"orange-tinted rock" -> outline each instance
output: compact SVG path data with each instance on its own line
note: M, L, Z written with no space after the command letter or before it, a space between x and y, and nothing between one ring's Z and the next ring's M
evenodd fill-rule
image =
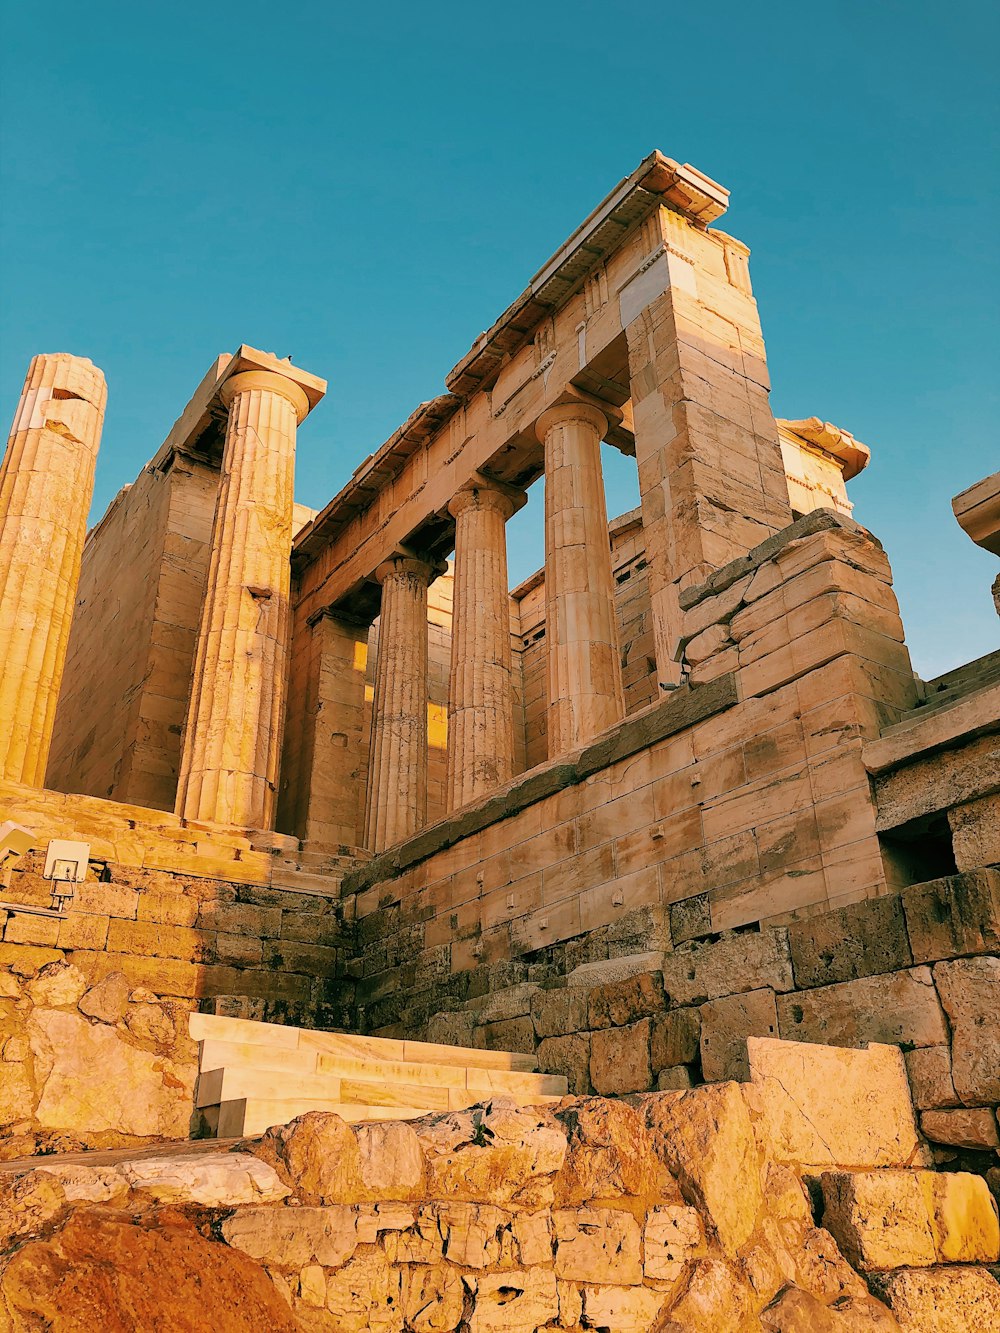
M44 1328L52 1333L81 1333L98 1329L103 1333L208 1333L224 1327L227 1333L298 1333L293 1317L263 1269L240 1252L204 1239L192 1223L174 1211L163 1211L137 1224L123 1214L94 1210L75 1213L61 1232L49 1240L29 1243L14 1256L0 1280L0 1290L19 1332Z
M361 1162L357 1141L351 1128L335 1113L309 1112L286 1125L271 1127L253 1149L260 1158L271 1165L304 1202L352 1202L367 1196L361 1174Z

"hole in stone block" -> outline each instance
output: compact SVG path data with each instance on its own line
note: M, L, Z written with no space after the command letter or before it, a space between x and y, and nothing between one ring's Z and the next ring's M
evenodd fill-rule
M880 849L888 883L895 889L958 873L952 841L952 835L946 814L939 812L917 818L879 835Z

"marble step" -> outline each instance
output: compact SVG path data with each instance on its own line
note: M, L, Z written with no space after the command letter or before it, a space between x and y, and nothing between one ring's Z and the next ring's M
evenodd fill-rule
M373 1065L313 1074L226 1065L218 1068L201 1067L195 1103L200 1109L238 1098L272 1098L278 1093L283 1099L334 1100L353 1103L422 1105L430 1112L462 1109L497 1094L507 1094L523 1102L542 1097L557 1098L566 1095L567 1083L563 1076L547 1075L501 1074L496 1071L457 1071L464 1077L438 1081L434 1067L418 1066L422 1074L396 1065L390 1068Z
M291 1120L310 1111L333 1112L349 1123L380 1120L416 1119L428 1114L428 1109L410 1106L346 1105L342 1102L326 1100L315 1101L275 1098L239 1098L219 1103L215 1135L220 1138L236 1138L261 1134L273 1125L285 1125Z

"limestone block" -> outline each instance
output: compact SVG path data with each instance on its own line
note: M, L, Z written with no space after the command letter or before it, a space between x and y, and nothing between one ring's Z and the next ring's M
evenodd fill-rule
M483 1024L509 1020L533 1013L533 998L539 987L534 983L520 983L489 994L477 1007L477 1018L479 1023Z
M382 1236L397 1232L407 1232L417 1222L417 1216L414 1206L393 1202L371 1204L362 1204L356 1210L356 1224L359 1244L376 1244Z
M978 867L1000 864L1000 794L995 794L948 809L948 820L952 835L952 844L957 866L961 870L973 870ZM1000 574L994 586L994 596L1000 595Z
M700 1054L703 1077L708 1082L730 1079L745 1081L749 1075L747 1037L772 1037L776 1035L778 1023L774 991L768 987L743 994L727 996L702 1005L700 1010L701 1020Z
M651 1030L650 1045L651 1066L654 1072L661 1072L670 1067L690 1064L698 1058L701 1027L701 1017L699 1009L691 1007L672 1010L654 1017Z
M778 997L777 1006L780 1034L784 1039L858 1048L866 1043L907 1043L916 1046L942 1045L948 1041L947 1024L934 986L930 967L917 967L906 971L869 977Z
M424 1161L419 1139L410 1124L400 1121L360 1123L353 1127L357 1143L360 1174L364 1187L382 1197L408 1199L421 1196L424 1179Z
M588 990L578 987L567 987L556 989L536 989L531 998L531 1012L536 1034L539 1038L562 1037L585 1030L588 1025Z
M86 979L77 967L69 964L50 964L40 973L39 977L28 984L27 993L34 1005L44 1007L57 1007L71 1005L76 1005L86 988Z
M447 1264L414 1267L404 1271L402 1287L402 1310L406 1327L416 1333L436 1333L440 1331L457 1329L462 1318L464 1308L465 1290L461 1275Z
M654 1150L678 1180L685 1201L698 1207L726 1253L734 1255L753 1233L762 1204L761 1160L747 1108L736 1083L723 1083L676 1093L653 1094L643 1102ZM742 1182L739 1191L731 1187L735 1178Z
M759 933L734 934L713 944L685 943L665 957L662 968L665 987L671 1002L676 1005L699 1004L706 1000L771 986L775 991L790 991L794 984L786 929L764 929Z
M159 1157L126 1162L121 1165L121 1172L132 1188L146 1193L158 1202L195 1203L210 1207L234 1207L241 1204L268 1203L283 1199L291 1192L270 1166L250 1154L234 1153L197 1156Z
M567 975L568 986L590 988L626 979L640 973L662 971L664 961L669 955L659 952L652 951L644 953L597 960L580 964Z
M311 1264L304 1267L299 1274L299 1285L298 1292L299 1298L308 1305L320 1308L326 1307L326 1275L324 1269L319 1264Z
M656 1324L657 1317L665 1305L667 1298L664 1292L641 1287L586 1285L582 1292L582 1314L586 1321L585 1327L595 1329L613 1329L617 1333L648 1333Z
M536 1051L536 1058L540 1071L563 1076L567 1079L569 1091L577 1095L585 1095L592 1091L590 1076L591 1042L589 1034L577 1033L572 1035L546 1038L541 1041Z
M34 1113L36 1101L35 1091L22 1064L5 1061L0 1080L0 1129L31 1119Z
M515 1202L541 1204L551 1198L552 1178L564 1162L567 1149L565 1133L555 1120L544 1113L523 1112L511 1100L499 1097L470 1110L441 1116L429 1116L413 1123L425 1158L428 1198L500 1204Z
M474 1308L468 1324L469 1333L533 1333L558 1317L559 1307L556 1279L553 1271L539 1267L523 1270L463 1277L463 1281L474 1297Z
M874 1270L930 1265L941 1262L994 1263L1000 1253L1000 1232L995 1207L984 1179L968 1174L944 1174L922 1171L887 1170L875 1172L823 1173L822 1183L825 1206L823 1220L847 1258L857 1267Z
M985 1269L947 1266L930 1268L904 1269L876 1277L874 1281L878 1294L885 1300L904 1333L993 1333L1000 1324L1000 1285Z
M610 1096L649 1090L653 1084L650 1063L650 1042L651 1020L647 1018L626 1027L597 1030L591 1036L590 1080L595 1090L601 1095Z
M53 1174L37 1171L24 1173L0 1173L0 1254L8 1254L16 1241L38 1233L64 1211L67 1197L61 1183Z
M752 1083L746 1093L765 1152L776 1161L806 1166L879 1167L906 1166L920 1161L920 1148L902 1056L895 1047L872 1045L861 1051L750 1037L747 1044Z
M383 1253L375 1250L357 1256L341 1268L327 1276L327 1308L332 1316L337 1333L401 1333L403 1326L400 1271L391 1267Z
M923 1133L931 1142L961 1148L985 1151L1000 1148L996 1119L992 1108L968 1108L951 1110L929 1110L921 1113L920 1123Z
M685 1065L667 1067L658 1072L656 1087L658 1091L677 1091L686 1089L694 1086L695 1080L692 1076L691 1069Z
M890 895L863 901L792 924L789 928L789 940L796 987L809 988L908 968L912 962L901 903L898 896Z
M904 1056L914 1105L919 1110L933 1110L958 1107L960 1102L953 1083L951 1049L947 1046L916 1048Z
M753 1327L751 1321L755 1302L752 1288L740 1277L731 1264L717 1258L705 1258L694 1261L679 1295L670 1308L671 1323L665 1327L671 1333L676 1329L689 1333L719 1333L723 1329L743 1332Z
M696 1208L685 1206L665 1206L652 1209L647 1216L644 1229L644 1273L647 1278L666 1281L675 1281L683 1271L685 1264L705 1249L704 1225Z
M796 1287L786 1287L760 1314L760 1325L770 1333L892 1333L900 1327L887 1308L872 1297L855 1295L840 1299L833 1305L826 1305L808 1292Z
M902 893L902 903L913 956L915 962L932 962L967 954L997 952L1000 947L1000 870L981 869L912 886Z
M109 972L96 986L92 986L81 1000L79 1005L80 1013L85 1013L89 1017L113 1025L122 1021L128 1008L128 995L133 986L124 972Z
M297 1270L315 1262L326 1268L336 1268L346 1263L354 1254L358 1244L355 1213L349 1206L279 1208L264 1206L243 1207L222 1223L222 1236L229 1245L272 1267Z
M107 1131L139 1136L187 1138L197 1065L170 1060L139 1049L122 1040L117 1032L102 1025L92 1025L79 1015L61 1011L36 1009L29 1019L28 1030L35 1061L36 1078L42 1085L36 1115L42 1127L69 1132L97 1133Z
M951 1024L952 1034L952 1075L956 1092L963 1103L973 1106L1000 1102L1000 957L994 955L939 963L932 969L939 993Z
M579 1208L571 1210L555 1210L552 1215L555 1255L554 1266L557 1277L567 1280L609 1282L625 1285L642 1283L641 1228L629 1212L599 1208Z
M629 978L595 987L589 994L589 1028L596 1029L623 1026L664 1010L665 1002L662 976L658 972L638 974Z
M55 1158L46 1162L43 1168L46 1174L54 1176L62 1186L67 1202L103 1203L120 1202L129 1191L129 1182L122 1170L113 1166L92 1166L61 1163Z
M677 1186L653 1150L648 1128L640 1110L624 1102L593 1098L579 1100L557 1113L557 1117L565 1127L568 1137L566 1161L555 1182L555 1202L564 1208L587 1204L596 1199L656 1196L667 1202L681 1199Z
M532 1020L525 1016L480 1025L474 1029L473 1040L474 1047L482 1049L518 1052L529 1054L535 1051L535 1034Z
M363 1196L364 1186L361 1177L361 1158L358 1143L350 1127L334 1113L313 1111L299 1116L286 1125L278 1125L268 1129L254 1149L255 1154L276 1169L281 1178L293 1188L297 1196L305 1202L352 1203Z

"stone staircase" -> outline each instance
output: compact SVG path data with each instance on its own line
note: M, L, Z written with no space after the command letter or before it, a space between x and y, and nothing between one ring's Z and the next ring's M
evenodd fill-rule
M437 1111L460 1110L501 1093L524 1105L556 1101L568 1091L565 1077L538 1073L532 1056L406 1040L357 1036L202 1014L191 1014L189 1031L199 1045L199 1073L195 1102L209 1136L227 1138L254 1135L312 1110L334 1111L346 1121L411 1119Z
M942 711L973 695L1000 684L1000 651L999 649L923 683L924 697L916 706L903 714L899 721L884 733L900 731L921 721L932 714Z

